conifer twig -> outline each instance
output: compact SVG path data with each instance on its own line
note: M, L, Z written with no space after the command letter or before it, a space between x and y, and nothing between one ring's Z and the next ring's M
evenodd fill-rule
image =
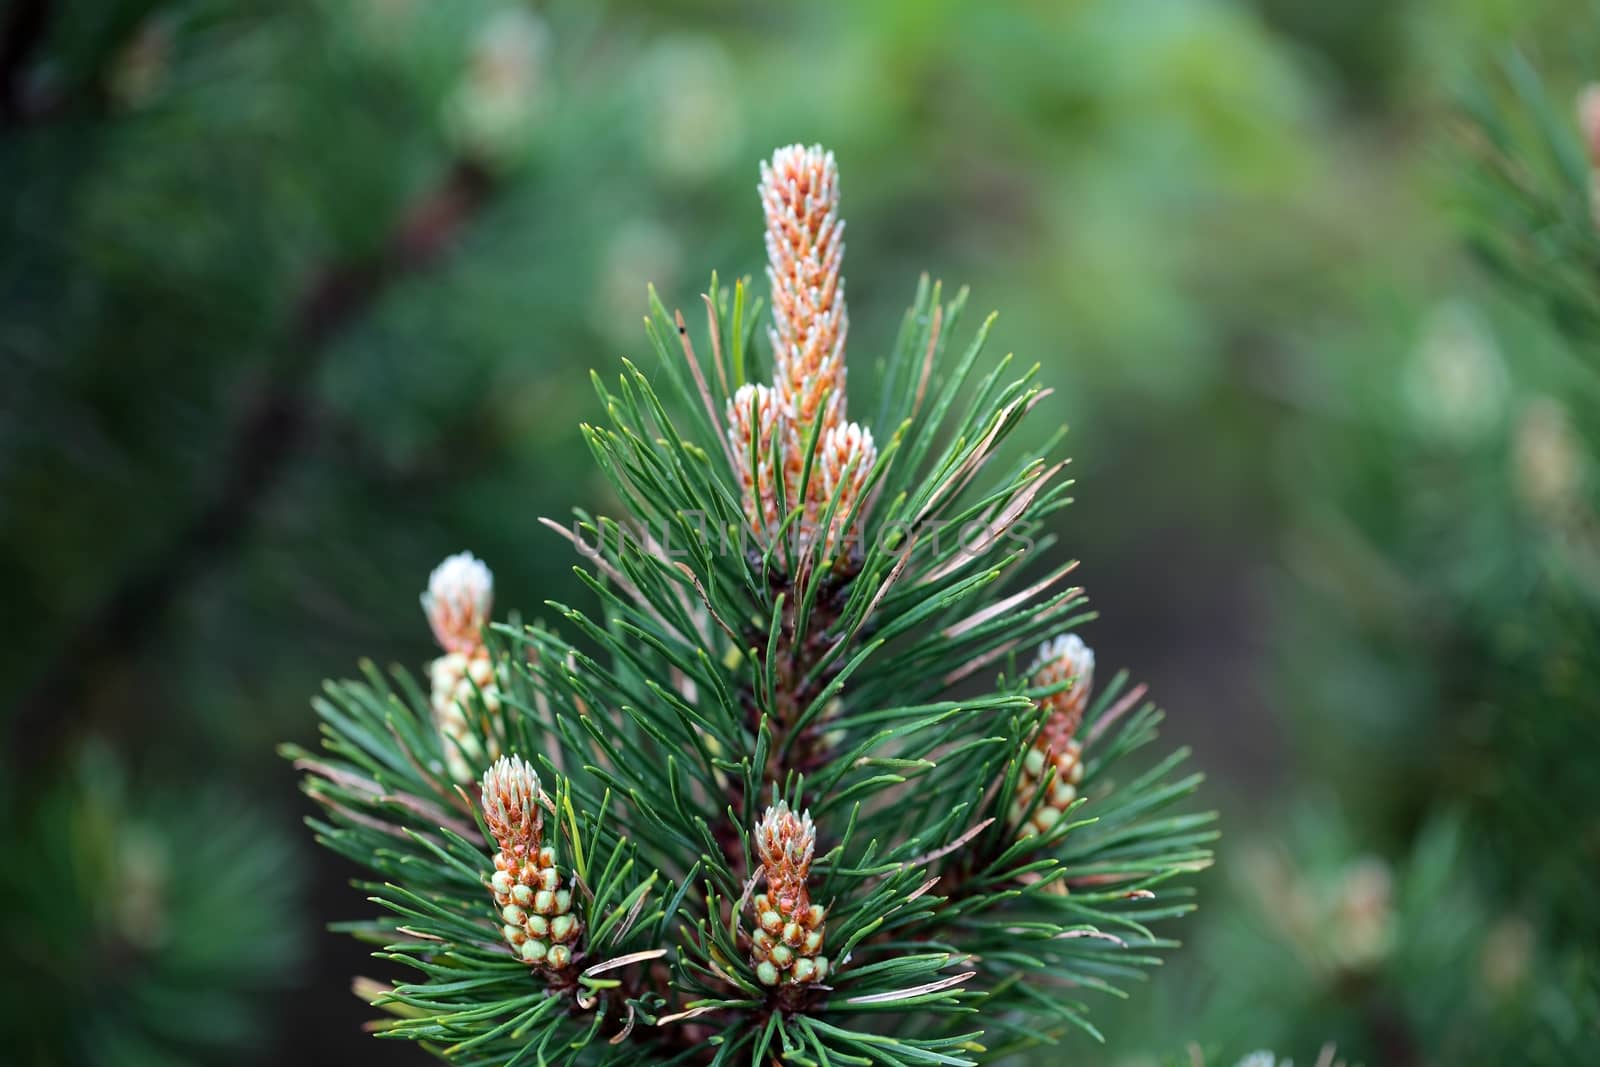
M1175 877L1209 863L1210 816L1170 812L1200 780L1176 775L1182 751L1119 782L1123 758L1154 738L1159 714L1120 674L1095 692L1092 653L1072 629L1087 618L1066 564L1039 581L1022 578L1029 552L1012 541L1065 501L1058 464L1030 455L1002 472L995 458L1044 391L1000 362L980 380L971 375L985 331L934 388L930 368L965 299L938 306L938 286L922 283L893 358L884 421L898 428L880 455L867 426L845 421L844 311L835 162L822 148L789 147L762 170L775 346L771 384L744 381L740 286L729 309L708 293L712 350L733 337L735 380L703 372L683 321L654 300L647 326L669 394L631 363L613 388L593 377L607 423L582 430L630 519L589 518L558 532L577 548L597 613L549 602L564 627L496 625L479 634L488 580L441 582L433 603L465 604L435 629L443 646L494 644L492 683L456 699L470 733L434 729L438 708L403 672L330 686L318 705L332 762L348 761L353 775L316 783L324 842L385 876L371 899L398 916L365 927L378 938L398 924L442 938L386 954L417 973L389 995L406 1012L385 1032L426 1042L460 1063L531 1062L574 1050L599 1067L646 1063L882 1063L885 1067L966 1066L1087 1023L1084 1005L1037 991L1114 987L1167 946L1150 928L1191 908ZM473 804L487 832L394 838L386 824L418 813L385 797L422 796L453 771L448 759L493 739L504 744ZM1001 676L976 692L952 691L951 681L1003 660ZM1014 649L1038 642L1033 664L1017 674Z

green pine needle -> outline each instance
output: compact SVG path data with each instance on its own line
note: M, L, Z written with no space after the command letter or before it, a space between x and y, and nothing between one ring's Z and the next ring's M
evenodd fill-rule
M853 562L824 558L822 542L759 545L750 535L718 422L731 390L750 379L756 305L742 280L729 291L712 278L704 348L717 354L714 374L692 362L696 339L652 295L648 330L660 369L654 377L629 364L613 386L593 376L607 425L584 425L583 436L628 514L616 519L579 514L562 532L576 547L597 612L551 603L557 626L493 626L488 639L500 672L497 714L475 692L469 722L480 751L516 753L533 762L551 799L545 835L572 879L585 930L571 980L557 984L510 954L489 887L494 848L471 788L451 782L427 696L404 670L331 685L314 704L324 723L324 756L286 748L327 817L314 825L323 843L380 876L367 889L387 918L346 927L411 976L373 998L380 1036L413 1040L455 1064L735 1063L969 1065L1079 1032L1099 1039L1080 994L1116 995L1173 944L1153 930L1193 908L1181 879L1211 862L1212 816L1184 810L1200 776L1182 773L1183 752L1150 764L1134 754L1153 740L1160 714L1119 674L1093 700L1078 736L1087 738L1080 800L1046 834L1019 840L1009 815L1023 757L1061 685L1030 687L1017 665L1040 642L1090 619L1081 590L1059 585L1072 566L1036 573L1045 517L1068 501L1059 465L1017 443L1022 422L1044 394L1030 371L1008 381L1009 356L978 376L992 316L951 363L943 355L967 296L940 305L940 287L924 278L884 373L879 427L897 427L869 473L860 552ZM762 984L750 961L753 823L774 797L811 810L820 839L809 883L826 912L827 980L797 996Z

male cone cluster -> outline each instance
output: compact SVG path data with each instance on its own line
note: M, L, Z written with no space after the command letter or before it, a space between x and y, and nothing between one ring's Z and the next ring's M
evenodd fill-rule
M491 736L491 751L485 752L467 717L480 697L484 711L496 715L501 707L495 665L481 635L492 605L493 581L491 571L468 551L446 558L430 575L429 586L421 600L431 628L444 654L429 664L432 714L441 738L449 773L456 782L471 782L475 776L475 767L497 756Z
M1070 682L1068 686L1042 699L1049 712L1040 730L1023 757L1023 765L1010 811L1010 819L1022 838L1050 830L1077 798L1083 771L1081 744L1075 738L1091 695L1094 654L1076 635L1061 635L1042 645L1029 673L1032 685L1041 687ZM1048 792L1030 812L1035 797L1049 778Z
M779 501L802 514L796 531L802 549L825 535L825 554L832 557L856 531L849 521L878 456L870 429L846 420L846 372L844 355L848 318L841 272L844 224L838 213L838 171L833 155L819 147L790 146L778 150L761 169L760 193L766 222L767 271L774 319L769 333L776 371L773 386L744 384L727 403L728 440L752 532L771 540L785 517ZM823 513L837 496L835 516L825 532L820 529ZM816 449L809 480L805 478L807 450L815 432Z
M829 960L822 954L826 909L810 902L807 882L815 846L815 829L808 812L796 815L783 800L769 808L755 828L755 842L767 889L754 897L753 906L757 927L752 936L751 958L759 980L767 986L821 982L829 974Z
M571 889L562 888L554 852L542 844L543 816L539 801L540 785L536 773L517 756L499 758L482 777L481 804L486 822L499 847L490 886L499 909L504 938L522 961L557 971L569 964L583 926L574 912Z

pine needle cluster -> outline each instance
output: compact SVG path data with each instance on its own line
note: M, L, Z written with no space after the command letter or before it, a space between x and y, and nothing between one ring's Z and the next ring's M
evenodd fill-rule
M975 1064L1093 1027L1085 997L1119 992L1173 944L1157 928L1194 907L1182 876L1210 863L1211 816L1181 809L1200 777L1183 770L1184 753L1145 757L1162 715L1121 672L1096 688L1089 649L1072 632L1090 617L1069 563L1042 566L1055 541L1045 521L1070 501L1061 463L1020 444L1023 422L1048 393L1029 371L983 356L992 318L961 348L951 346L968 302L923 279L877 382L881 401L871 422L847 419L842 226L836 161L822 149L790 146L761 169L772 309L770 378L757 381L759 305L747 284L709 286L697 335L652 294L647 329L658 367L593 378L605 419L582 433L626 513L547 523L574 546L598 610L549 603L555 625L469 624L488 600L487 573L456 563L424 601L447 656L488 657L492 670L435 672L430 692L402 668L329 685L315 704L324 724L324 753L288 749L325 814L313 823L322 842L373 873L360 884L385 915L344 926L405 972L400 982L357 986L388 1017L373 1025L380 1036L418 1041L455 1064L616 1063Z

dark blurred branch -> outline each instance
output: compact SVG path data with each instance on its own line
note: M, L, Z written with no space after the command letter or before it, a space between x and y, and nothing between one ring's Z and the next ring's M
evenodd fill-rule
M101 604L56 647L54 658L23 702L14 725L19 766L48 755L88 709L87 688L108 659L131 656L155 634L170 605L211 566L245 538L264 501L290 467L290 461L315 427L315 379L334 340L369 311L396 280L429 267L447 250L488 199L494 186L490 174L475 162L462 161L405 212L383 246L372 255L324 269L307 285L292 314L285 357L237 420L209 500L176 531L166 546L121 580Z
M483 205L492 190L492 179L487 169L470 160L457 161L439 185L411 205L379 254L362 261L338 265L326 270L312 283L299 303L293 329L292 348L309 356L369 309L381 292L398 278L430 266L452 244L462 230Z
M12 0L0 30L0 124L13 125L23 120L26 110L26 83L29 64L33 54L44 38L51 16L50 0Z

